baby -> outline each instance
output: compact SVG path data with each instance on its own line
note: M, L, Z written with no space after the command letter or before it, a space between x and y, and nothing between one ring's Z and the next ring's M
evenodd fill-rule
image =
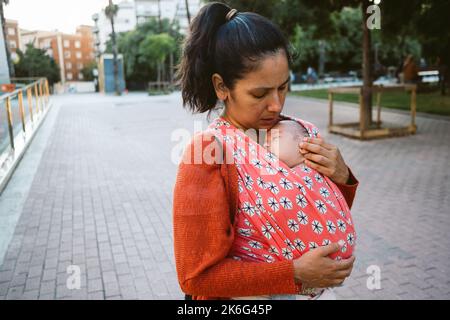
M286 236L288 240L303 240L312 250L311 244L324 245L335 242L339 243L342 249L338 252L332 254L329 258L337 258L341 259L352 254L353 238L354 233L352 225L342 214L347 214L347 218L351 218L347 209L339 206L342 204L335 198L338 188L332 188L332 184L311 170L307 172L301 169L305 159L299 151L298 144L305 137L310 137L307 129L297 122L292 120L281 120L267 134L264 146L289 168L299 169L298 179L295 175L289 178L292 182L298 180L308 188L303 188L303 194L308 193L308 197L296 197L296 204L303 209L297 212L298 221L302 226L290 230L284 227L281 217L279 222L274 218L281 236ZM302 295L284 294L237 297L231 298L236 300L245 299L257 299L284 300L289 299L304 300L315 299L332 300L336 298L332 288L309 288L314 295ZM262 198L269 197L273 201L285 199L289 196L293 197L293 193L289 193L289 188L283 189L280 181L280 186L274 196L271 190L265 190L261 191ZM274 244L286 250L277 240L267 240L272 249ZM292 205L284 211L287 217L291 214ZM248 241L246 238L238 247L245 246ZM258 223L258 215L254 215L254 222ZM270 182L276 186L277 178ZM289 220L295 224L295 217ZM258 247L253 254L258 253ZM302 194L295 190L294 189L294 193ZM299 251L295 251L298 258ZM252 216L246 219L252 220ZM304 247L301 251L306 252ZM275 249L275 256L278 256ZM293 230L293 234L288 233ZM346 238L348 243L345 243Z
M303 137L308 137L309 135L306 129L296 122L291 120L282 120L275 125L267 134L267 138L265 146L268 150L274 154L289 167L292 168L303 163L305 159L299 151L297 146Z

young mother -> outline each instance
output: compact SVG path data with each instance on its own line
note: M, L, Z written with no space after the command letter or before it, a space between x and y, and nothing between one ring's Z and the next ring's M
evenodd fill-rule
M237 209L240 202L238 188L238 174L236 165L194 161L196 146L200 145L202 151L216 141L204 133L195 136L185 151L182 162L179 166L173 199L174 249L178 278L181 289L194 299L214 299L284 294L309 295L309 288L330 288L341 285L353 269L354 257L337 261L328 256L340 250L339 244L333 243L307 252L299 258L268 263L241 261L232 258L229 254L237 234L234 229ZM243 130L252 129L271 129L281 118L290 76L289 69L291 58L288 43L278 27L262 16L249 12L241 13L221 3L210 3L202 8L191 25L191 31L185 43L179 73L182 88L183 104L196 113L211 112L220 99L224 105L221 117L235 127ZM337 147L318 138L310 138L308 142L301 145L298 151L303 153L307 160L305 164L331 179L338 186L350 208L356 191L357 182L346 165ZM262 145L264 141L256 141Z

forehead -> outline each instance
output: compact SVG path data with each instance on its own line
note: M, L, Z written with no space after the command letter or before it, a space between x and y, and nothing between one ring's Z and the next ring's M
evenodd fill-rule
M254 70L245 74L243 78L240 80L241 84L247 88L275 88L279 86L286 81L289 76L289 67L286 55L283 50L279 50L278 52L273 54L267 55L261 58L258 62L258 67Z
M277 124L268 131L269 135L274 138L286 133L290 133L295 132L295 128L285 123L281 122L280 122Z
M297 122L289 120L283 120L279 122L268 132L273 136L281 135L287 133L292 134L296 134L307 135L307 132L305 128Z

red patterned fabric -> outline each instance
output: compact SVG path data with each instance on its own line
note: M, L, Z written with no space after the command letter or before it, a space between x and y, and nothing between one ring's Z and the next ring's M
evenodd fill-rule
M235 227L236 234L230 255L237 260L260 262L271 262L296 259L308 251L317 247L336 242L343 244L341 251L330 257L336 259L351 257L354 249L356 236L350 210L340 190L329 178L302 164L291 168L244 133L222 118L216 118L209 127L227 152L232 155L238 174L239 201ZM318 129L310 123L299 119L291 118L306 128L310 137L319 137Z

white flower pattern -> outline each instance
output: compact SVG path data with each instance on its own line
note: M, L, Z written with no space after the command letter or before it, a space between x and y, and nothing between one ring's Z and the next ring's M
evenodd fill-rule
M351 254L355 245L356 236L349 209L341 192L330 180L313 169L303 164L290 169L272 153L268 151L223 119L218 117L210 126L216 136L231 153L238 172L238 188L239 200L235 220L235 238L230 257L234 259L266 262L271 263L281 260L293 260L308 251L343 239L345 244L335 259L341 259ZM298 119L293 119L306 128L310 136L318 137L319 132L313 125Z

